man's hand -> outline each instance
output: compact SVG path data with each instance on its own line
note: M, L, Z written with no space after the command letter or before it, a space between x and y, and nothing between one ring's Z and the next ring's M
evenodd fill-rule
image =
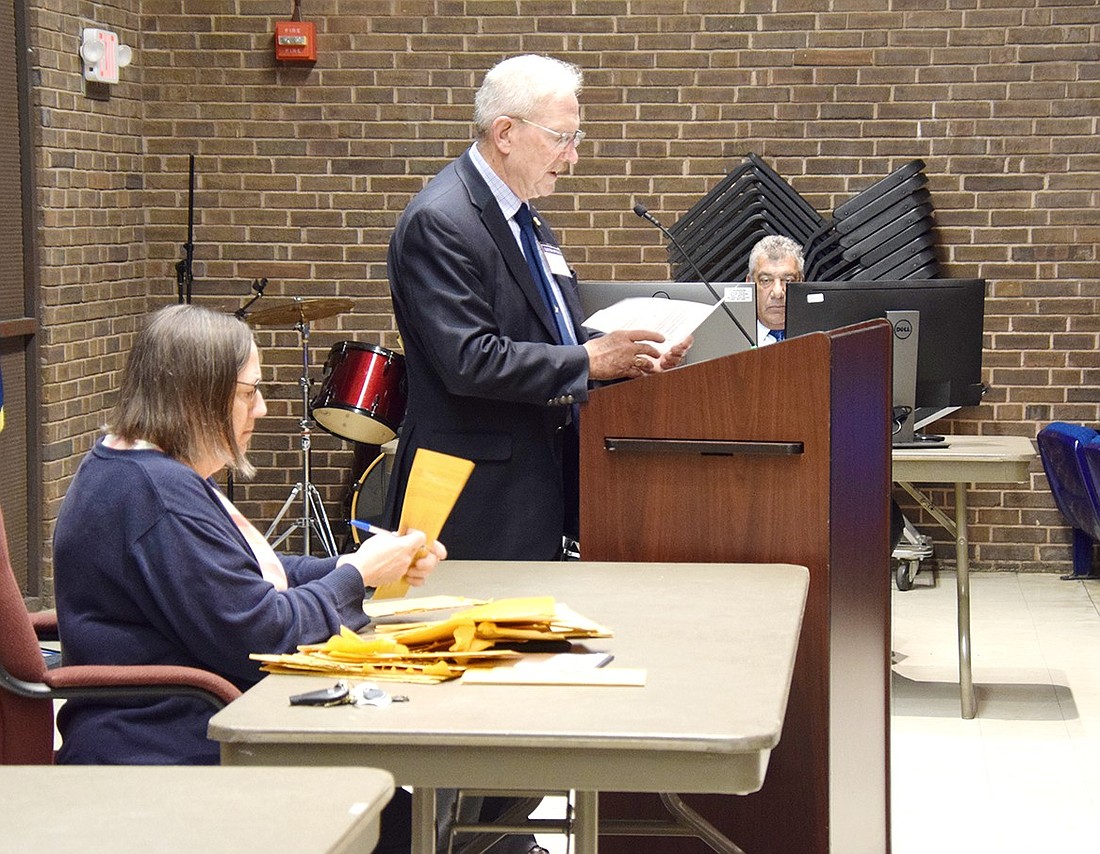
M657 370L657 362L661 357L659 351L648 342L664 342L664 336L651 330L617 330L587 341L584 346L588 353L589 363L589 379L599 381L638 377Z
M653 372L662 372L679 366L682 362L687 352L693 344L693 336L689 335L688 337L668 350L656 363Z

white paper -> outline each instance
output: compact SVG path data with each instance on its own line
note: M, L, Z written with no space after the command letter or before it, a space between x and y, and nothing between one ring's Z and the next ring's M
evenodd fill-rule
M686 300L677 300L658 297L632 297L620 301L591 315L583 325L604 332L626 329L640 329L654 331L664 335L664 343L651 342L662 354L682 341L696 329L716 310L722 306L721 300L713 305Z

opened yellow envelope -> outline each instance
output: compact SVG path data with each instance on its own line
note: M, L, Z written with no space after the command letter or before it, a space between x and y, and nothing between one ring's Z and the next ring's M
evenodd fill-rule
M454 616L476 621L487 620L497 622L519 621L532 622L541 619L548 622L554 618L557 604L552 596L537 596L535 597L516 597L491 601L457 612Z
M497 643L601 637L611 637L611 632L548 596L534 596L489 601L457 611L447 618L435 621L375 625L372 634L359 635L345 626L323 643L297 646L297 653L277 655L252 654L268 673L301 672L410 681L438 681L454 678L470 668L493 666L502 658L518 658L521 652L493 648ZM565 660L575 662L581 659L570 654Z
M408 481L398 530L402 533L410 529L422 530L430 542L437 539L474 467L472 461L419 447L415 454ZM377 588L372 599L398 598L405 595L410 585L403 579Z

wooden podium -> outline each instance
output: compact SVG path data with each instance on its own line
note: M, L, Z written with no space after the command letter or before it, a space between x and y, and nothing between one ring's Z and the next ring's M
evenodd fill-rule
M818 333L593 391L581 418L581 551L585 561L789 562L810 568L810 588L787 714L780 743L773 752L763 789L749 796L694 795L684 800L749 854L882 854L889 851L890 590L888 509L890 484L891 328L885 321L874 321L827 333ZM602 835L600 852L703 852L702 842L674 837L647 838L642 849L634 838ZM600 796L601 818L650 818L664 812L656 797L623 793ZM701 626L697 637L668 639L689 653L692 643L714 643ZM661 601L653 601L653 631L661 632Z

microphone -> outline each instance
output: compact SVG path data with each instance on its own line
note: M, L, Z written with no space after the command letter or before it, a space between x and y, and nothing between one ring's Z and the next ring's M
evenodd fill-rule
M722 297L717 292L674 235L667 229L641 204L637 203L633 208L634 213L658 228L681 253L694 273L717 301L721 302L723 309L749 343L751 348L755 348L757 343L744 328Z

